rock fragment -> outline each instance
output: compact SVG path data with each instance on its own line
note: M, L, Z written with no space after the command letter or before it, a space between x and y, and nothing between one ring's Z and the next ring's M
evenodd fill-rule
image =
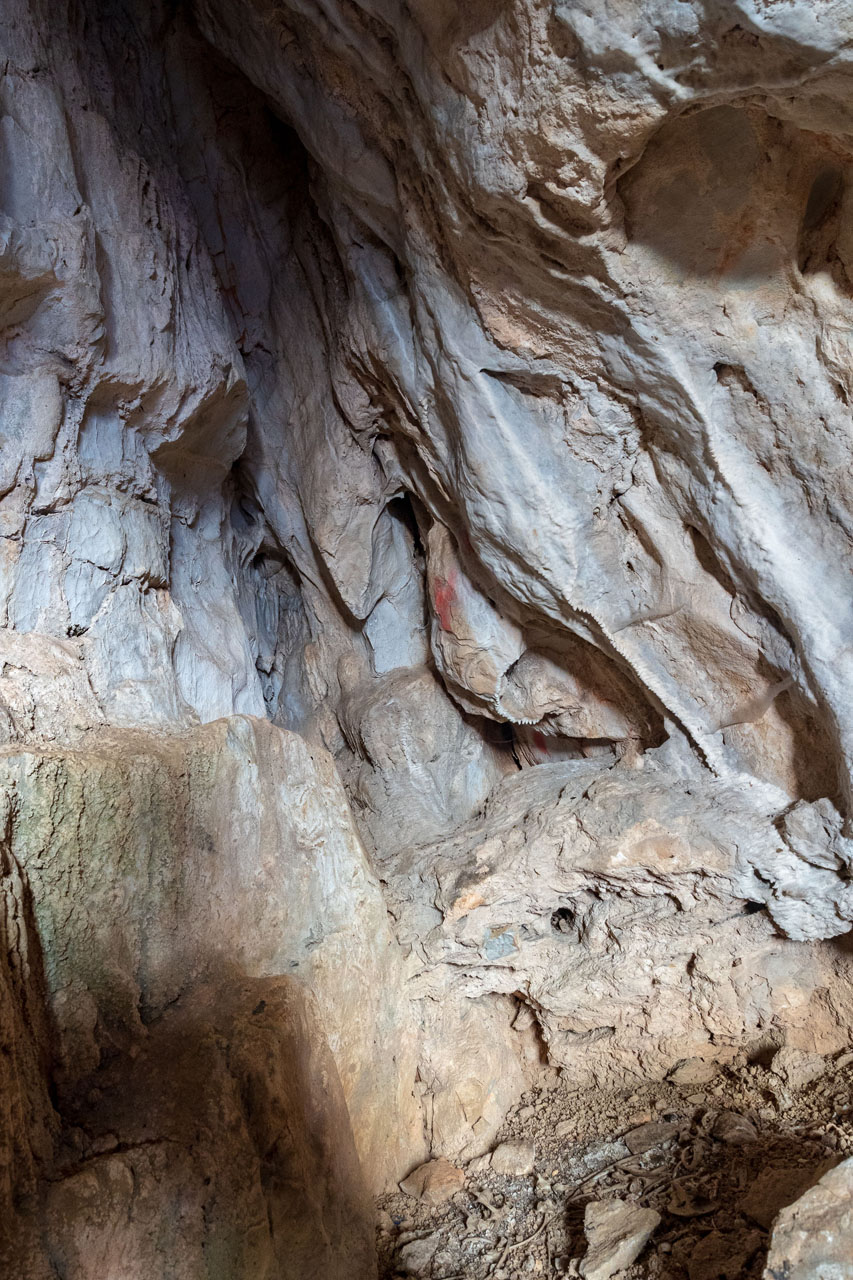
M624 1136L624 1141L632 1155L639 1155L672 1139L678 1132L679 1126L675 1123L664 1121L650 1121L636 1127Z
M465 1173L442 1156L441 1157L423 1164L413 1171L400 1184L401 1190L412 1197L433 1205L441 1204L451 1198L464 1185Z
M774 1053L770 1070L792 1090L799 1090L815 1080L824 1072L826 1065L824 1057L819 1054L806 1052L786 1046Z
M700 1085L708 1083L716 1076L719 1068L716 1062L697 1057L687 1059L674 1068L668 1078L676 1085Z
M772 1235L764 1276L766 1280L783 1277L787 1280L849 1280L853 1275L853 1159L848 1159L825 1174L816 1185L780 1213Z
M520 1140L511 1140L500 1144L492 1153L491 1160L491 1169L497 1173L512 1177L521 1177L529 1175L533 1171L535 1158L535 1146L532 1141Z
M660 1215L654 1210L640 1207L615 1198L607 1201L592 1201L585 1207L584 1230L588 1243L588 1251L580 1266L580 1275L586 1280L608 1280L636 1260L660 1222Z
M756 1141L758 1136L755 1126L748 1118L735 1112L724 1111L717 1117L712 1131L715 1138L730 1145L737 1146L742 1146Z
M441 1238L437 1232L422 1238L411 1240L400 1248L397 1255L397 1262L406 1275L414 1276L429 1275Z
M750 1262L763 1243L762 1234L756 1230L751 1231L724 1233L713 1231L701 1239L693 1249L688 1262L688 1280L741 1280Z

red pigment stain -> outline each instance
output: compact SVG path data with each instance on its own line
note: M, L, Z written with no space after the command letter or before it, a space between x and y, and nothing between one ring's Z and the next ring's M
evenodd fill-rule
M456 591L455 586L456 572L452 570L448 579L435 577L434 594L435 610L442 630L447 631L452 630L451 615L452 607L456 600Z
M546 755L548 754L548 750L545 735L540 731L534 731L533 735L533 741L536 748Z

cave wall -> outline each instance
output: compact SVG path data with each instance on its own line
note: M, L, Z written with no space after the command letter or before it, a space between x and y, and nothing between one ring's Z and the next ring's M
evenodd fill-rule
M827 1052L848 1042L851 1010L849 616L851 303L848 4L634 0L632 3L195 0L195 4L10 0L0 15L0 749L6 1195L33 1275L88 1276L94 1257L76 1227L110 1186L116 1214L127 1218L128 1148L176 1142L184 1153L170 1193L155 1152L130 1170L155 1200L187 1196L195 1233L185 1267L206 1267L227 1235L231 1275L280 1274L289 1209L242 1106L256 1056L317 1053L332 1091L310 1107L353 1135L321 1173L348 1208L323 1238L358 1238L369 1274L363 1190L389 1185L429 1151L467 1159L487 1148L507 1108L542 1069L559 1068L580 1082L665 1074L686 1059L721 1059L783 1041ZM240 1157L253 1172L242 1221L266 1221L256 1238L231 1221L227 1187L198 1193L199 1168L212 1158L174 1124L185 1094L156 1109L144 1135L108 1101L124 1076L149 1098L175 1037L240 1116ZM266 1025L249 1051L258 984L273 984ZM126 1249L146 1274L144 1231ZM233 1039L235 1075L212 1048Z

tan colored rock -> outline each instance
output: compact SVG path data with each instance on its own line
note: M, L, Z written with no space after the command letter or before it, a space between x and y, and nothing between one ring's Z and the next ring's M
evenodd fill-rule
M421 843L451 831L460 821L481 809L490 790L507 770L506 760L469 724L461 718L432 670L420 666L413 671L393 671L358 687L343 700L339 716L346 737L364 759L352 784L356 814L381 860L394 853L402 830L410 843Z
M669 1078L674 1084L686 1086L707 1084L718 1074L719 1064L712 1060L698 1057L688 1059L681 1063L670 1073Z
M816 1184L793 1203L781 1211L773 1227L764 1276L766 1280L843 1280L853 1278L853 1160L848 1159L824 1174Z
M12 742L34 736L46 739L79 737L83 732L103 722L104 716L91 687L80 646L72 641L36 633L20 634L3 628L0 637L0 743Z
M0 1274L48 1280L52 1272L33 1209L41 1181L51 1173L61 1122L51 1103L49 1074L51 1042L41 950L28 880L13 856L8 841L11 813L0 797L0 1101Z
M397 1266L403 1270L406 1275L415 1276L430 1276L435 1256L440 1243L440 1237L436 1234L411 1241L402 1246L398 1252L397 1259Z
M94 1275L138 1280L160 1273L166 1257L177 1276L203 1274L213 1257L232 1280L253 1280L269 1273L295 1280L370 1279L375 1273L373 1214L359 1164L337 1071L321 1028L317 1003L295 978L271 978L219 983L190 990L154 1024L136 1056L116 1058L79 1085L79 1091L67 1100L67 1114L88 1136L77 1168L52 1181L46 1195L42 1228L49 1252L70 1280L90 1280Z
M623 1140L631 1153L638 1155L659 1146L675 1137L678 1132L678 1124L665 1121L649 1121L638 1126L625 1134Z
M447 1159L442 1157L423 1164L411 1172L399 1185L406 1194L432 1205L444 1203L464 1186L465 1176L463 1171L450 1163Z
M634 1262L648 1242L661 1219L656 1211L639 1207L615 1198L603 1201L593 1200L587 1204L584 1216L584 1230L588 1245L587 1253L580 1265L580 1275L586 1280L607 1280Z
M755 1126L748 1118L733 1112L725 1111L720 1113L714 1123L712 1133L715 1138L730 1145L739 1146L747 1145L756 1141L758 1136Z
M49 1186L45 1208L46 1232L52 1254L70 1280L87 1280L93 1276L127 1276L129 1280L139 1280L156 1273L165 1253L178 1274L192 1274L204 1257L206 1238L204 1219L205 1191L189 1153L163 1142L126 1153L97 1157L81 1170ZM265 1265L271 1253L266 1239L258 1252L243 1259L240 1243L232 1243L228 1260L237 1276L248 1275L248 1265ZM244 1194L240 1199L244 1206L249 1198ZM216 1225L210 1235L215 1239Z
M731 900L742 874L744 846L767 867L779 861L777 832L770 825L757 835L752 808L755 791L698 776L678 783L655 752L646 752L642 771L621 763L602 772L599 762L583 759L539 766L504 779L493 791L484 815L462 825L452 836L382 865L385 890L401 939L421 939L412 959L436 1032L437 1051L425 1077L446 1086L453 1125L442 1122L442 1131L461 1133L476 1103L459 1108L445 1063L456 1055L462 1025L449 1015L448 986L454 1007L521 988L535 1014L539 1051L546 1045L549 1061L578 1083L611 1081L618 1088L641 1061L646 1075L664 1077L679 1061L713 1052L709 1036L724 1042L721 1057L757 1033L759 1021L840 1047L847 1018L853 1021L853 956L817 946L789 947L766 914L731 912ZM509 1093L510 1034L498 1018L470 1017L468 1024L483 1023L483 1055L465 1052L465 1077L476 1063L481 1098L492 1092L496 1105ZM688 963L683 956L684 937L707 928L714 940ZM684 898L684 909L662 904L662 882ZM464 1159L478 1151L441 1145L448 1155ZM665 985L655 979L662 967L669 976ZM829 1005L821 989L833 992Z
M777 1076L791 1089L795 1091L800 1090L818 1078L826 1070L826 1061L822 1055L808 1052L786 1045L775 1052L771 1064L771 1071Z
M46 986L59 1038L55 1048L63 1089L97 1067L103 1054L145 1038L142 1020L156 1017L188 988L215 974L297 975L313 990L335 1055L367 1177L376 1190L386 1186L421 1148L421 1115L412 1094L416 1044L402 992L402 961L391 936L379 886L370 872L330 757L264 721L237 717L172 737L112 730L73 747L7 748L0 751L0 791L16 796L9 837L13 857L30 878L33 910L46 956ZM383 1049L390 1040L397 1045L395 1056Z
M535 1143L528 1140L519 1139L506 1141L500 1144L491 1153L491 1167L494 1172L511 1177L525 1177L533 1172L536 1153Z
M309 1280L369 1280L375 1273L372 1208L356 1153L339 1078L320 1024L317 1003L300 983L289 977L215 984L192 990L152 1025L147 1039L134 1058L115 1060L86 1081L69 1104L73 1118L93 1136L92 1149L105 1136L118 1151L84 1158L78 1171L51 1183L47 1195L43 1228L51 1254L69 1280L91 1280L94 1276L139 1280L161 1273L165 1257L177 1275L203 1274L213 1259L232 1280L254 1280L265 1273Z
M419 1074L429 1082L429 1114L433 1150L460 1164L489 1150L508 1110L518 1099L531 1080L525 1069L523 1038L509 1027L514 1002L504 997L478 1000L468 999L462 990L445 989L440 999L425 999L418 1010L422 1028Z

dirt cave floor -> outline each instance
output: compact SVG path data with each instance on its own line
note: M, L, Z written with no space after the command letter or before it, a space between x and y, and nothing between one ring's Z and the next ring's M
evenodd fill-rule
M464 1185L443 1203L432 1205L402 1192L378 1199L379 1277L416 1276L431 1280L526 1280L530 1277L576 1276L587 1251L583 1215L589 1201L618 1199L659 1213L660 1221L636 1261L613 1274L624 1280L758 1280L764 1268L771 1225L779 1209L792 1202L834 1164L853 1153L853 1051L829 1059L784 1048L762 1061L729 1066L702 1084L703 1064L688 1065L673 1079L618 1093L571 1089L554 1073L544 1086L528 1092L508 1118L494 1145L511 1141L520 1170L533 1157L533 1171L513 1176L495 1172L489 1156L464 1165Z

